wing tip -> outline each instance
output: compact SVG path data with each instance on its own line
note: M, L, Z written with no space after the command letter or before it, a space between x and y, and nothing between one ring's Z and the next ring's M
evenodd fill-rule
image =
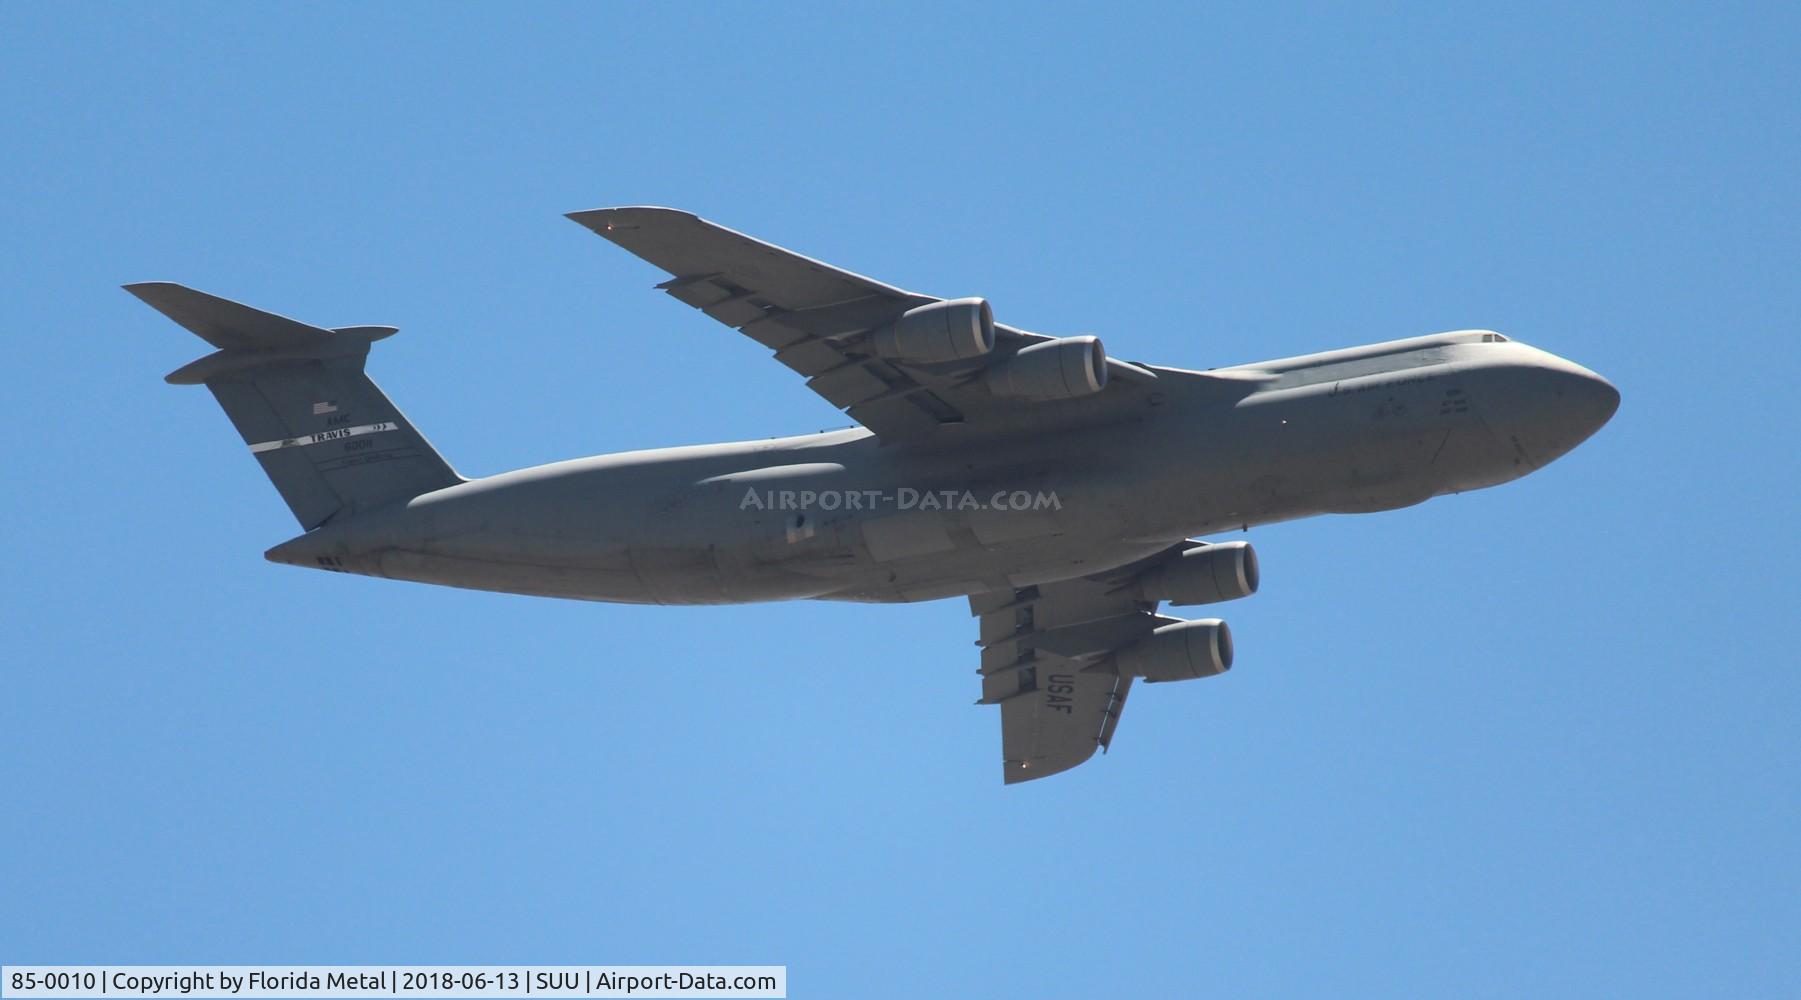
M174 290L190 291L184 286L172 281L154 280L150 281L129 282L121 285L121 289L142 300L148 301L150 297L160 292Z
M667 207L642 205L599 208L565 213L565 217L605 236L614 226L629 222L633 216L652 215L682 218L699 221L699 217L693 213Z
M1073 764L1049 763L1041 759L1036 762L1039 766L1033 767L1034 761L1016 760L1006 760L1003 765L1004 784L1013 785L1040 779L1060 773L1076 765Z
M1027 760L1009 759L1003 761L1004 784L1011 785L1041 779L1071 770L1091 760L1100 747L1098 740L1088 746L1084 752L1033 758Z

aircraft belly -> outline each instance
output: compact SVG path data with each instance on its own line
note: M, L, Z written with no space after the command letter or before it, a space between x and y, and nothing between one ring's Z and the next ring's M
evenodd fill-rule
M381 574L393 578L462 588L528 595L639 604L659 603L634 571L578 565L504 561L398 549L392 549L377 555Z

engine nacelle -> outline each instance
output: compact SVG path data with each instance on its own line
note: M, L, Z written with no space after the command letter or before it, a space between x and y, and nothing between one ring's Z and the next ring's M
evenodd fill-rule
M986 300L979 298L963 298L932 303L909 310L893 323L876 331L870 340L871 348L878 357L914 363L931 363L964 360L988 354L994 347L995 333L991 308Z
M1105 351L1099 339L1093 336L1077 336L1035 343L1020 350L1010 358L996 365L986 373L986 384L996 396L1042 401L1050 401L1077 398L1099 392L1107 384L1108 370Z
M1255 592L1259 585L1259 567L1253 548L1249 543L1240 541L1207 545L1185 551L1176 558L1146 572L1139 580L1140 591L1145 599L1166 601L1173 605L1198 605L1238 599Z
M1167 682L1215 676L1230 669L1233 659L1233 646L1230 631L1225 622L1218 619L1204 619L1175 623L1157 628L1150 635L1115 654L1116 665L1121 675L1139 677L1149 682Z

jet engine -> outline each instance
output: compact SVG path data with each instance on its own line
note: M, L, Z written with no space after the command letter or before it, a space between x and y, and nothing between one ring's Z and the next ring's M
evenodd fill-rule
M986 384L996 396L1041 401L1051 401L1077 398L1097 393L1106 385L1108 376L1107 358L1100 340L1093 336L1077 336L1034 343L989 369L986 375Z
M1141 677L1148 682L1167 682L1214 676L1230 670L1233 659L1233 647L1230 631L1225 622L1218 619L1204 619L1173 623L1157 628L1150 635L1115 654L1116 665L1121 675Z
M963 298L932 303L909 310L893 323L876 331L870 339L871 350L879 357L913 363L931 363L964 360L989 354L995 344L995 333L991 307L983 298Z
M1258 563L1252 546L1245 541L1206 545L1186 550L1176 558L1146 572L1139 580L1140 593L1146 600L1167 601L1173 605L1198 605L1238 599L1255 592L1259 585Z

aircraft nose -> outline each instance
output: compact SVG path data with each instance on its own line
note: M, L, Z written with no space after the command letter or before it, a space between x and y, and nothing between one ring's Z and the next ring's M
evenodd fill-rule
M1532 374L1532 404L1515 421L1516 441L1534 466L1541 467L1568 452L1591 436L1611 419L1620 404L1620 393L1611 382L1594 372L1557 357L1553 362L1535 368Z
M1588 429L1584 437L1592 434L1607 423L1617 411L1621 397L1617 387L1600 375L1585 370L1580 380L1580 386L1570 391L1577 418L1585 423Z

